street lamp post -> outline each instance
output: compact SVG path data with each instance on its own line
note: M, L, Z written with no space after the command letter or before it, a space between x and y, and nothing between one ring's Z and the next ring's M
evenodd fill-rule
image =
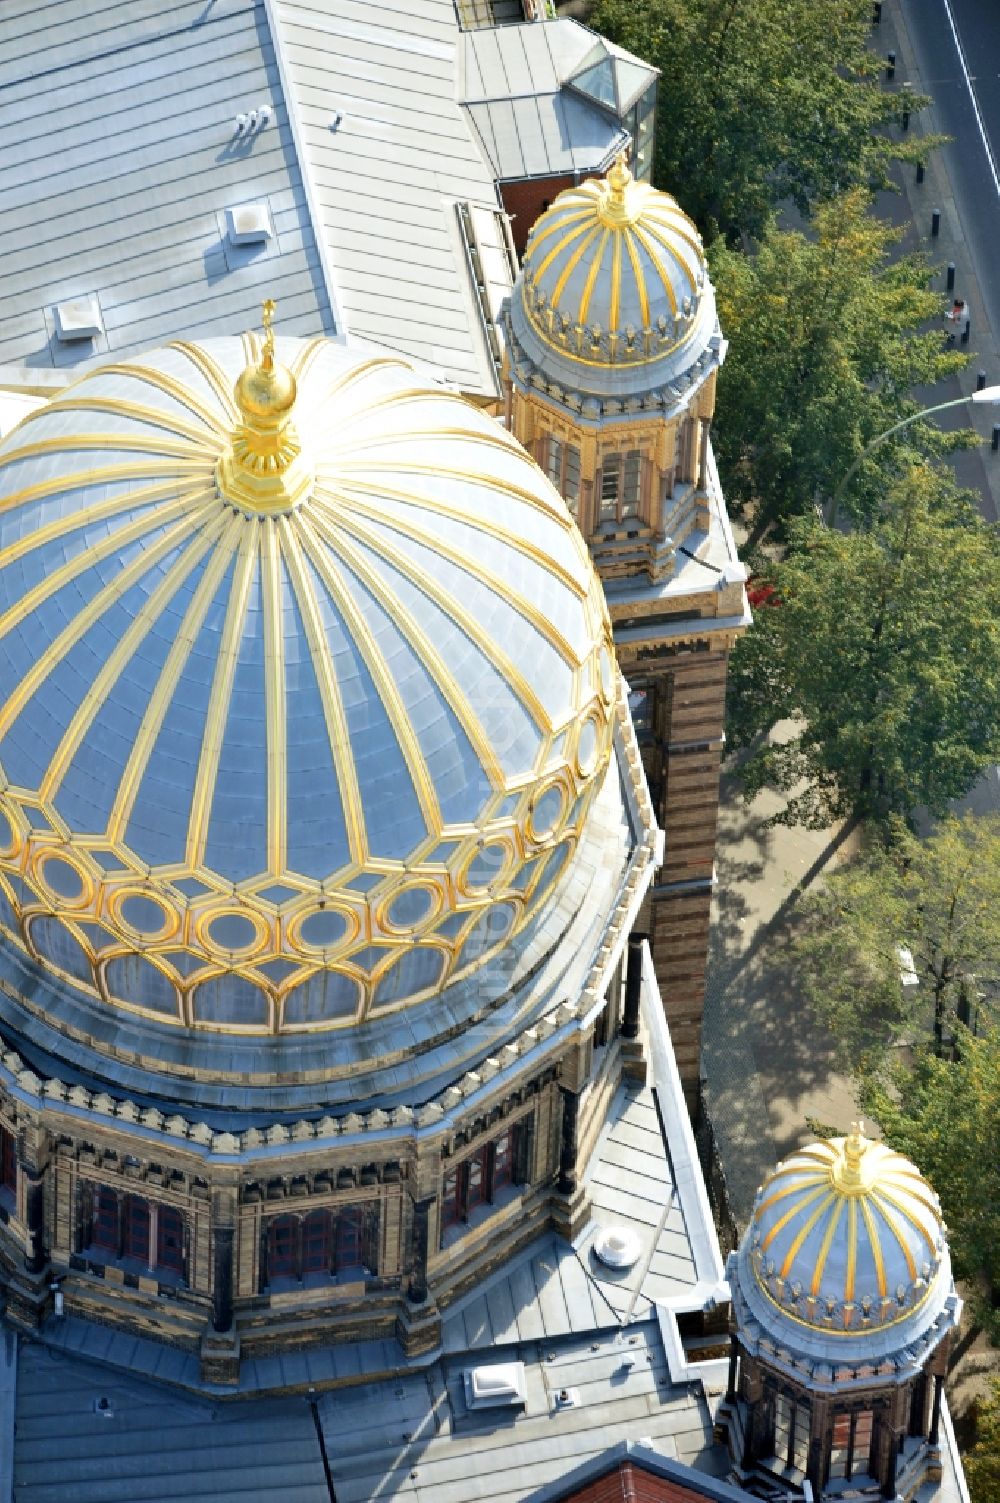
M867 444L849 468L833 495L831 505L831 523L835 520L839 501L848 485L869 453L891 436L923 417L948 409L964 405L968 402L1000 405L1000 385L994 385L956 399L925 408L902 419Z

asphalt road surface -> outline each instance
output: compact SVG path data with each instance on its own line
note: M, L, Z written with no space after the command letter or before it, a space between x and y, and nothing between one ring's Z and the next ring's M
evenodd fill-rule
M941 128L955 139L944 150L944 158L969 251L994 335L1000 339L1000 0L905 0L905 15L923 84L934 99Z

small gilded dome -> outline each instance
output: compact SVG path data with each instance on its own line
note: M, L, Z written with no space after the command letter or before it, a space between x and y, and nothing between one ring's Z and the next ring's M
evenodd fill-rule
M479 965L540 913L567 873L610 758L615 682L608 616L585 546L551 485L503 428L452 393L424 385L403 358L356 355L326 340L274 342L269 330L262 351L256 338L178 345L92 371L26 419L0 447L0 931L57 979L94 994L109 1009L163 1025L263 1035L351 1028L430 999L474 971L488 995Z
M690 344L692 359L705 347L716 326L714 300L699 232L670 195L633 179L623 153L602 181L589 180L560 194L531 230L516 291L530 325L546 346L578 361L615 366L644 364L662 360Z
M923 1304L948 1258L938 1197L909 1160L883 1143L866 1139L857 1123L849 1137L817 1142L794 1153L774 1171L759 1192L745 1242L756 1283L774 1305L808 1325L830 1332L855 1332L893 1325L910 1317Z

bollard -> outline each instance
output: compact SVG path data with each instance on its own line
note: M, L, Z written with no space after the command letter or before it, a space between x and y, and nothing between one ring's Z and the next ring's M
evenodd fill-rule
M956 270L955 263L948 263L946 273L946 290L950 291L954 290Z
M933 209L931 219L931 235L935 237L939 235L940 229L941 213L939 209Z
M985 371L980 371L977 373L976 390L977 392L985 389L987 378Z
M892 81L894 77L895 73L896 55L894 51L887 52L887 58L885 70L885 76L887 81Z
M1000 424L994 424L992 430L991 448L994 453L1000 451Z
M964 328L961 337L961 343L965 344L969 343L971 327L971 319L966 317Z
M916 181L918 185L924 182L925 169L923 161L916 163Z
M876 26L880 25L882 17L882 0L873 0L872 15L872 25Z

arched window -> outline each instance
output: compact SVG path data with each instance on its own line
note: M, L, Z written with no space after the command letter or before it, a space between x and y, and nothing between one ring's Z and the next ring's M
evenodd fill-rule
M617 524L639 516L642 496L642 453L635 448L621 452L609 452L604 454L601 461L598 520L600 524Z
M17 1157L16 1140L14 1134L7 1129L0 1127L0 1191L6 1192L10 1198L15 1197L17 1188Z
M574 518L578 517L581 463L579 447L564 442L551 433L545 439L544 470L565 501Z
M180 1209L105 1186L95 1186L90 1188L89 1223L86 1215L80 1241L82 1250L102 1255L108 1261L118 1261L139 1265L145 1272L185 1275L185 1220Z
M866 1409L837 1415L834 1420L828 1476L848 1479L869 1473L873 1428L873 1411Z
M375 1200L365 1205L319 1208L304 1214L283 1213L266 1221L265 1250L266 1265L262 1273L262 1281L266 1284L283 1279L300 1281L308 1276L317 1277L341 1274L350 1269L362 1269L375 1276L378 1270L379 1204Z
M441 1234L453 1227L468 1221L473 1212L485 1205L492 1204L504 1190L527 1179L527 1167L525 1161L530 1140L530 1122L525 1118L488 1143L482 1144L445 1175L442 1186L441 1209Z

